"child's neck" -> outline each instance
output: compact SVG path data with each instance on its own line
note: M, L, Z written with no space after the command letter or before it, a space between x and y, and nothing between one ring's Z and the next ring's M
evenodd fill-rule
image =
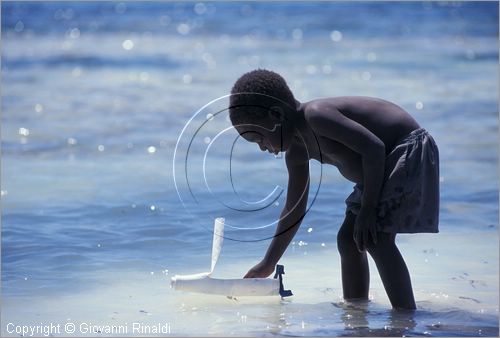
M303 103L296 101L297 106L296 117L294 124L294 140L301 144L305 143L306 147L317 147L317 142L316 137L313 132L311 128L305 118L305 109L308 103Z

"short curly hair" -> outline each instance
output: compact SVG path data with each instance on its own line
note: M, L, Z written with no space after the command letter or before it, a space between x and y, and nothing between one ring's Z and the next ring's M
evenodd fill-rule
M295 109L295 99L292 93L283 77L275 72L263 69L256 69L242 75L235 83L231 91L229 113L232 124L234 125L253 122L267 117L271 109L280 109L284 112L288 112Z

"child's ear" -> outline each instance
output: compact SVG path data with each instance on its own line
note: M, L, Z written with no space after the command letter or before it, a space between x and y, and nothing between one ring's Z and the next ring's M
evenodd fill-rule
M282 108L278 106L274 106L270 108L269 113L271 118L277 121L282 122L285 120L285 116L284 112Z

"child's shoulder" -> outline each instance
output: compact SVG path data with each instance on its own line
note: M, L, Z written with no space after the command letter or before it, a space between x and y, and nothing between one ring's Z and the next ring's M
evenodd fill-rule
M304 103L303 106L303 111L305 120L312 124L314 120L320 123L325 118L334 118L335 114L341 114L341 111L352 98L345 96L340 97L327 97L315 99Z

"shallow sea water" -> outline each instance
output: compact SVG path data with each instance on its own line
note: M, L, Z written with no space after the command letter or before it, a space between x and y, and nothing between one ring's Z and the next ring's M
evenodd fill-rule
M456 2L392 3L141 3L54 3L2 2L2 155L1 162L2 250L2 335L9 335L6 324L66 323L128 326L130 336L132 322L169 324L171 336L498 336L498 4ZM281 263L285 265L285 284L295 295L285 300L273 297L228 299L223 297L176 292L169 287L170 276L209 270L213 220L222 215L228 220L227 237L214 277L239 278L264 255L286 192L287 176L283 158L265 154L238 138L228 126L225 96L240 74L260 66L282 73L299 101L325 96L366 95L392 100L410 112L435 138L441 155L440 234L398 235L397 242L410 270L418 311L411 313L392 311L374 264L370 259L371 283L370 302L354 304L343 302L336 239L352 184L342 179L336 169L311 162L310 210ZM92 331L78 334L94 336L106 334Z

